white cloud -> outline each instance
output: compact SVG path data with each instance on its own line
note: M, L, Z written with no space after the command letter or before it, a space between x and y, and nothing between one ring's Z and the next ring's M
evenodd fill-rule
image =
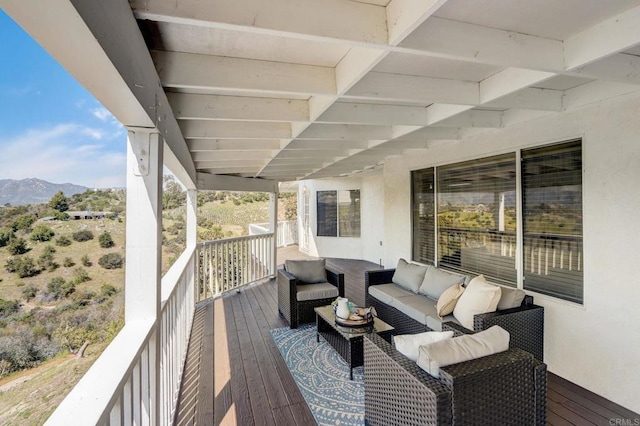
M98 140L104 133L100 130L74 124L61 124L49 128L29 129L22 134L9 139L3 139L0 135L0 178L20 179L30 177L35 177L58 183L68 182L93 187L125 186L126 148L126 136L107 144L87 142L87 138Z
M103 107L99 107L101 108L95 108L91 110L92 113L95 117L104 122L111 121L109 120L114 119L113 115L105 108Z

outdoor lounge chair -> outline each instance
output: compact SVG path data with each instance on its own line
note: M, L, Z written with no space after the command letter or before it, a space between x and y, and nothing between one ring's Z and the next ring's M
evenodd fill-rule
M364 336L365 414L366 424L390 426L403 425L546 425L546 411L547 373L545 364L537 360L529 353L517 348L440 368L440 378L434 378L415 363L396 350L394 346L375 334ZM457 333L466 332L463 327L454 328Z
M277 277L278 291L278 310L290 324L290 328L297 329L298 325L315 321L315 315L314 308L331 304L339 296L344 296L344 274L335 272L325 268L325 262L323 258L318 260L287 261L284 269L278 269Z

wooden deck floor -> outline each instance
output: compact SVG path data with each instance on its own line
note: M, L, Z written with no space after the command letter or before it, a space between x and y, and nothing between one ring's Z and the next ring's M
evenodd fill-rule
M270 329L289 325L278 315L276 283L272 281L249 287L237 293L199 305L196 311L176 417L176 425L314 425L315 421L274 342L269 333ZM553 374L549 374L548 405L548 425L603 425L634 424L640 416ZM346 296L357 304L364 305L364 271L380 267L370 262L340 259L328 259L328 266L345 274ZM277 262L282 263L285 258L304 258L295 246L279 250Z

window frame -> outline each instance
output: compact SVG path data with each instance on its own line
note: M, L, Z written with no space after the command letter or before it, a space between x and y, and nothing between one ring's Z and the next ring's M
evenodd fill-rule
M316 191L316 236L320 237L337 238L361 238L361 224L362 214L360 189L343 189L341 190L320 190ZM357 201L357 227L354 225L354 235L344 235L341 228L341 220L340 195L345 193L349 194L349 198L353 200L352 193L358 192ZM330 223L327 222L326 215L321 214L321 194L333 194L334 200L335 216L328 219L332 222ZM324 232L328 229L333 230L335 227L335 232ZM328 210L324 208L322 211L324 213Z

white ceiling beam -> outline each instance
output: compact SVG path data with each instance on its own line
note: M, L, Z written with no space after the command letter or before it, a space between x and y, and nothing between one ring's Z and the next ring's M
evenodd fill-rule
M460 133L458 128L448 127L437 127L423 127L397 138L399 140L407 141L412 140L418 140L423 141L431 139L460 139Z
M483 106L502 109L518 108L523 109L536 109L546 111L561 111L563 107L562 101L563 91L546 89L532 88L526 88L502 97L490 102L483 104Z
M306 150L291 150L285 149L280 152L273 160L279 159L283 159L320 158L330 158L349 155L350 150L316 150L312 149Z
M436 104L431 105L426 108L427 112L428 122L427 124L432 125L450 117L468 110L472 108L471 106L467 105L445 104Z
M311 125L298 136L297 139L324 139L328 138L335 139L355 140L378 139L388 139L392 137L392 128L388 126L360 125L328 124L317 123Z
M184 120L180 122L180 127L185 138L189 139L193 138L198 139L229 139L233 138L244 139L270 139L291 138L291 132L290 124L286 123L270 122L252 122L230 121L202 121Z
M580 67L605 57L619 52L634 46L640 44L640 33L638 29L640 24L640 5L614 16L564 40L565 70L571 70Z
M573 69L569 75L574 75L596 79L616 82L630 84L640 84L640 57L633 55L619 53L581 67Z
M37 42L125 126L154 128L158 129L168 148L164 154L164 163L186 187L195 188L196 171L188 150L159 82L159 78L135 19L132 15L128 2L106 2L99 0L76 1L54 0L43 2L36 0L7 0L2 2L2 8Z
M237 160L237 159L248 160L265 160L270 159L272 155L272 151L268 150L255 150L253 151L230 151L208 152L193 152L192 157L195 162L212 161Z
M320 139L316 140L293 140L286 148L287 151L292 150L331 150L354 149L363 149L368 148L368 141L364 140L325 140Z
M556 71L564 69L563 52L563 45L561 41L548 39L500 29L492 28L436 17L431 17L426 25L421 26L408 36L401 46L406 48L423 51L445 58L504 66L528 68L539 70Z
M480 82L480 103L483 104L490 102L525 88L553 77L556 74L546 72L516 68L508 68Z
M175 115L179 119L221 120L282 121L302 121L309 120L308 102L300 100L228 96L176 93L166 93Z
M249 30L257 33L289 36L293 33L304 39L315 39L319 40L336 39L362 43L387 44L387 37L385 8L363 3L338 0L297 0L293 2L289 0L269 0L267 5L261 0L212 0L204 2L197 0L130 0L131 6L138 18L164 22L233 29Z
M263 166L266 160L248 159L249 160L239 159L235 160L231 160L209 161L195 161L197 168L202 168L241 167L259 167Z
M197 173L197 189L202 190L220 190L239 191L262 192L267 192L274 193L278 191L278 182L275 180L248 178L244 178L232 176L219 176L203 173Z
M434 124L437 127L441 126L448 127L467 127L490 128L497 128L502 127L502 112L498 111L482 110L468 110Z
M427 125L427 108L421 107L399 106L362 103L349 103L339 102L334 104L323 113L316 121L324 123L363 124L391 125L395 124L404 125Z
M221 174L219 175L228 174L246 174L253 175L256 171L262 167L261 165L259 166L249 166L237 167L239 166L232 167L226 166L216 167L198 167L198 172L204 172L212 174Z
M613 97L622 95L640 90L640 86L614 82L594 81L565 91L564 106L567 110L576 108Z
M548 111L534 110L518 109L510 109L502 113L502 119L503 127L514 125L519 123L535 119L552 114L555 112Z
M397 45L403 41L423 23L426 19L431 17L447 0L422 0L418 1L412 0L391 0L386 7L386 19L389 44L393 46Z
M369 99L401 102L407 99L421 101L428 103L449 103L475 105L479 104L479 83L447 79L418 76L414 76L374 72L370 72L350 90L346 94L353 97L360 97Z
M164 87L207 90L228 90L267 93L310 94L336 94L336 89L334 72L333 68L246 59L224 57L178 52L153 51L152 55Z
M275 150L280 148L280 139L274 139L272 140L266 139L188 139L187 144L191 152L232 151L270 150Z

